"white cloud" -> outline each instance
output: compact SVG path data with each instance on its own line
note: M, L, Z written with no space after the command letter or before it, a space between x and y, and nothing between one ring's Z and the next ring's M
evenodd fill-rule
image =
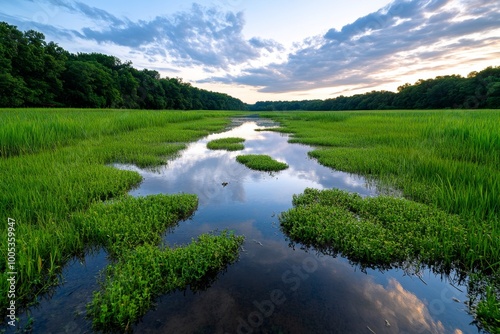
M75 1L47 0L50 5L55 6L72 14L78 14L93 22L93 26L86 26L78 30L68 30L49 25L40 25L35 22L29 23L54 35L63 36L67 39L71 37L102 43L112 44L140 51L151 59L158 57L169 61L177 66L185 67L200 66L204 68L227 69L232 65L241 65L259 57L264 53L271 53L277 50L283 50L282 45L273 40L256 37L247 40L242 33L245 22L243 12L222 11L216 7L208 8L194 3L190 10L182 11L169 15L159 15L149 20L132 21L125 18L120 18L104 10Z
M445 74L466 74L465 70L480 70L487 66L496 65L500 43L500 3L486 0L396 0L383 8L358 18L342 26L336 26L338 19L332 19L331 25L318 27L318 34L295 42L274 40L267 36L247 36L247 14L254 20L258 19L254 11L245 11L242 1L239 6L210 7L194 4L190 7L182 6L166 14L160 12L150 17L135 15L133 19L115 14L124 10L106 10L95 2L91 5L72 0L23 0L16 11L9 6L11 14L0 14L0 19L15 24L22 30L35 29L44 33L57 42L64 41L77 52L101 52L132 59L138 67L168 68L167 75L174 73L209 89L226 91L248 101L249 94L269 99L289 99L294 96L325 98L341 92L360 93L372 90L393 89L403 83ZM26 2L55 17L49 20L36 20L37 14L18 15ZM277 15L280 6L273 4L271 15ZM262 20L270 27L268 20L263 16ZM299 6L300 2L293 2L293 6ZM252 22L252 28L260 22ZM214 2L220 6L224 1Z
M286 62L259 68L248 68L238 75L228 75L210 79L217 82L241 84L260 87L261 92L279 93L294 91L302 91L337 86L356 86L375 87L383 81L386 83L394 81L396 76L391 76L391 72L399 71L403 67L417 63L425 67L429 61L435 62L446 57L447 66L472 48L479 49L489 49L500 44L500 38L498 34L500 18L500 4L484 0L466 1L436 0L418 1L396 0L385 8L358 19L339 30L331 29L325 35L307 39L293 52L289 54ZM493 61L494 55L484 55ZM496 36L487 33L497 31Z

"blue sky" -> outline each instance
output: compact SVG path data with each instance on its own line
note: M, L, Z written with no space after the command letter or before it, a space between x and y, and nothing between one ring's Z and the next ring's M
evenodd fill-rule
M132 61L134 67L158 70L163 77L180 77L198 87L230 94L248 103L266 100L283 100L324 99L376 90L396 91L399 85L440 75L455 74L466 75L472 71L500 65L500 2L488 0L310 0L200 0L195 2L166 0L120 1L74 0L0 0L0 20L16 26L21 30L35 29L45 34L46 40L55 42L70 52L99 52L116 56L123 61Z

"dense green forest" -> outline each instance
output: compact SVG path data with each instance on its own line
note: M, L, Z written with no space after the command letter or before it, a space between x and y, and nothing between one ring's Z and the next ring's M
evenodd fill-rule
M178 78L161 78L157 71L145 69L141 70L133 68L131 62L123 62L116 57L97 53L86 54L84 53L72 54L53 42L46 42L43 34L33 30L21 32L16 27L0 21L0 107L66 107L156 109L174 109L241 110L247 108L243 102L226 94L218 93L196 88Z
M249 107L250 110L257 111L292 110L367 110L390 109L427 109L460 108L472 109L481 108L500 108L500 67L489 67L479 72L472 72L465 78L459 75L439 76L434 79L418 80L414 85L408 84L398 87L398 93L386 91L373 91L368 93L355 95L349 97L343 96L325 100L279 101L273 101L259 102Z
M145 69L141 70L135 69L130 62L124 62L113 56L97 53L84 53L72 54L53 42L46 42L43 34L33 30L21 32L16 27L0 21L0 107L77 107L100 108L156 109L250 110L254 111L295 110L370 110L387 109L500 108L500 67L489 67L479 72L472 72L466 78L459 75L440 76L433 79L419 80L414 84L408 84L398 87L398 92L374 91L368 93L322 100L284 101L266 101L248 105L226 94L213 92L197 88L179 78L161 78L157 71Z

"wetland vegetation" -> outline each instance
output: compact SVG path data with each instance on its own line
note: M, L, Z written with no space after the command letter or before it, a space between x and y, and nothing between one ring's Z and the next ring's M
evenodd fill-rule
M73 215L71 223L77 225L79 230L83 232L85 239L97 246L104 246L114 262L105 269L104 280L100 291L95 292L92 302L87 306L95 328L108 330L112 328L126 330L141 316L150 309L155 297L161 294L184 288L189 285L195 286L210 275L216 274L226 266L237 259L238 251L244 237L236 237L233 233L224 232L220 235L202 235L194 242L186 246L173 249L166 247L159 248L162 236L167 228L190 216L197 207L197 196L188 194L174 195L159 195L134 198L129 196L112 200L108 202L98 202L85 211Z
M188 285L193 290L206 288L211 280L215 279L217 273L236 260L244 238L224 231L221 235L213 235L203 234L186 246L173 249L167 247L159 248L155 245L146 243L124 253L116 263L106 268L101 290L94 293L93 300L88 306L88 314L92 317L95 328L107 330L111 329L128 330L135 321L146 313L151 307L155 297L179 289L185 289Z
M490 310L489 315L477 314L487 328L499 328L500 290L500 141L500 113L496 110L436 110L427 111L276 113L266 115L281 122L283 128L275 130L293 134L291 141L313 145L318 148L308 154L324 165L335 169L361 174L401 191L406 200L382 198L362 200L356 196L334 191L317 192L309 190L293 199L295 207L281 216L283 226L293 240L311 244L320 249L326 247L348 254L350 258L375 265L414 259L427 265L446 264L470 274L477 273L487 281L481 288L479 301L474 300L478 310Z
M244 146L243 142L246 140L242 138L232 137L227 137L229 138L224 138L216 139L212 140L207 143L207 148L214 150L225 150L232 151L243 150Z
M0 111L0 165L3 181L0 186L0 210L16 220L18 278L16 287L17 301L25 306L36 301L53 286L59 284L61 269L72 257L100 247L105 248L110 260L88 310L97 329L128 328L147 311L158 296L188 285L195 290L206 286L228 265L237 259L242 238L226 231L194 238L191 243L171 249L160 243L165 230L190 216L197 206L197 196L186 194L152 196L133 198L125 194L142 180L138 173L111 167L112 162L130 163L146 168L164 165L191 141L224 129L235 112L204 112L59 109L30 110L5 109ZM418 268L429 267L436 271L450 273L453 269L462 273L469 283L470 308L485 329L493 333L499 329L500 244L499 199L500 193L500 114L495 110L430 110L425 111L347 112L297 112L260 114L280 121L281 127L268 130L292 134L291 141L315 146L308 154L325 166L363 175L384 187L399 190L403 198L384 196L363 198L358 195L335 189L320 190L308 189L292 198L294 207L279 214L281 227L291 240L332 255L340 254L364 267L389 268L413 264ZM236 159L256 163L253 168L270 171L269 163L288 167L266 155L243 155ZM1 291L8 290L5 261L1 261ZM242 138L233 137L225 140L242 146ZM2 224L0 237L7 239L6 224ZM4 311L8 301L3 292L0 301ZM1 257L8 259L3 248Z
M237 260L243 238L229 231L200 234L185 245L170 248L162 243L165 231L191 216L198 206L198 196L189 194L157 195L134 198L126 193L143 181L139 173L109 166L114 163L132 164L149 170L165 165L191 142L224 129L236 113L199 111L193 112L137 110L130 109L248 109L255 111L304 109L310 110L416 109L411 111L295 112L261 114L280 122L281 127L269 130L292 134L291 142L315 146L308 154L322 164L333 169L362 175L383 187L400 192L402 198L386 196L365 197L335 189L318 190L309 188L293 197L293 206L279 214L281 227L293 243L299 243L331 255L341 254L364 268L423 267L445 274L456 271L466 278L470 298L469 309L478 319L481 327L493 333L500 332L500 119L499 110L417 110L431 108L498 108L500 104L500 67L489 67L466 77L448 75L400 86L397 93L382 91L324 100L256 102L252 107L228 95L196 88L178 78L161 78L157 71L136 69L115 57L97 53L72 54L52 42L47 43L43 34L32 30L23 33L14 26L0 22L0 50L0 61L2 65L0 107L46 107L123 108L119 110L73 109L0 109L0 210L6 223L0 225L0 238L7 241L9 224L15 219L15 303L18 311L36 303L62 281L61 272L70 259L96 249L104 249L109 261L87 310L97 330L127 330L150 309L158 296L190 286L193 291L208 286L225 267ZM258 171L277 171L289 166L264 154L237 155L237 161ZM0 249L0 307L4 316L9 302L8 259L6 246ZM244 138L230 137L207 142L207 148L234 151L245 149ZM238 178L222 184L225 191L238 183ZM219 194L214 187L204 194ZM264 247L263 242L253 239L258 247Z
M157 246L166 227L188 216L196 207L197 200L193 195L173 196L158 196L140 199L121 197L142 179L137 172L119 170L108 165L115 162L133 163L147 168L164 164L190 141L223 129L228 123L228 113L103 110L39 110L7 109L0 112L0 130L2 182L0 186L0 212L16 220L16 300L18 308L32 303L60 281L58 275L66 262L73 257L95 247L104 247L117 261L112 267L123 268L123 257L129 257L137 246L144 252ZM228 234L206 240L212 245L207 250L221 254L216 244L225 245L226 239L234 246L241 240ZM211 271L221 268L221 256L212 260L205 257L201 267L188 268L202 270L194 275L199 278L201 271ZM2 273L1 291L8 291L6 248L2 248L0 265ZM0 304L4 313L8 304L7 293L1 293ZM6 224L1 225L0 236L7 240ZM145 311L143 307L133 312L135 316ZM157 294L159 288L153 288L150 293ZM192 282L194 278L188 277L183 280ZM173 259L180 255L167 255Z
M237 161L243 164L249 168L254 170L271 172L275 171L279 171L288 168L288 166L286 163L280 162L267 155L261 154L248 154L244 155L238 155L236 158Z
M322 249L333 254L340 252L352 260L367 266L377 265L389 267L402 264L410 260L419 263L431 263L442 268L451 268L460 257L461 250L465 250L468 244L467 234L458 216L449 214L430 206L401 198L383 196L362 198L358 195L335 189L329 190L306 189L304 193L293 198L294 208L281 214L280 219L281 225L285 232L292 239Z

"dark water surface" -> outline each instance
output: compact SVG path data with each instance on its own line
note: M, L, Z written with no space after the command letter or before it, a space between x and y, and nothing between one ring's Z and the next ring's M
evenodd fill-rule
M254 129L276 125L266 119L234 119L232 129L223 133L211 135L189 146L165 166L153 171L144 170L128 165L115 165L116 167L138 171L144 178L143 184L129 193L135 196L163 193L196 193L199 198L199 207L191 219L181 222L167 233L164 240L169 245L185 244L202 233L218 230L230 229L246 237L238 262L232 265L206 290L193 292L189 289L165 295L158 299L157 307L146 314L134 328L135 333L403 333L474 333L478 332L466 310L466 287L450 283L449 278L437 276L428 270L421 272L421 278L402 269L385 271L371 270L362 271L342 257L333 257L291 246L279 228L278 215L291 207L292 196L302 192L306 187L323 188L338 188L358 193L364 196L376 196L379 192L375 186L369 186L363 178L323 167L306 155L312 147L287 143L288 137L278 133ZM87 255L83 262L77 261L66 267L63 274L66 283L55 290L53 295L30 312L34 320L33 331L38 333L91 333L90 321L85 318L85 305L91 300L91 292L97 288L96 277L107 262L105 252ZM235 161L236 154L267 154L290 165L289 169L276 173L255 172ZM211 140L224 137L242 137L246 139L244 151L231 152L207 150L206 143Z

